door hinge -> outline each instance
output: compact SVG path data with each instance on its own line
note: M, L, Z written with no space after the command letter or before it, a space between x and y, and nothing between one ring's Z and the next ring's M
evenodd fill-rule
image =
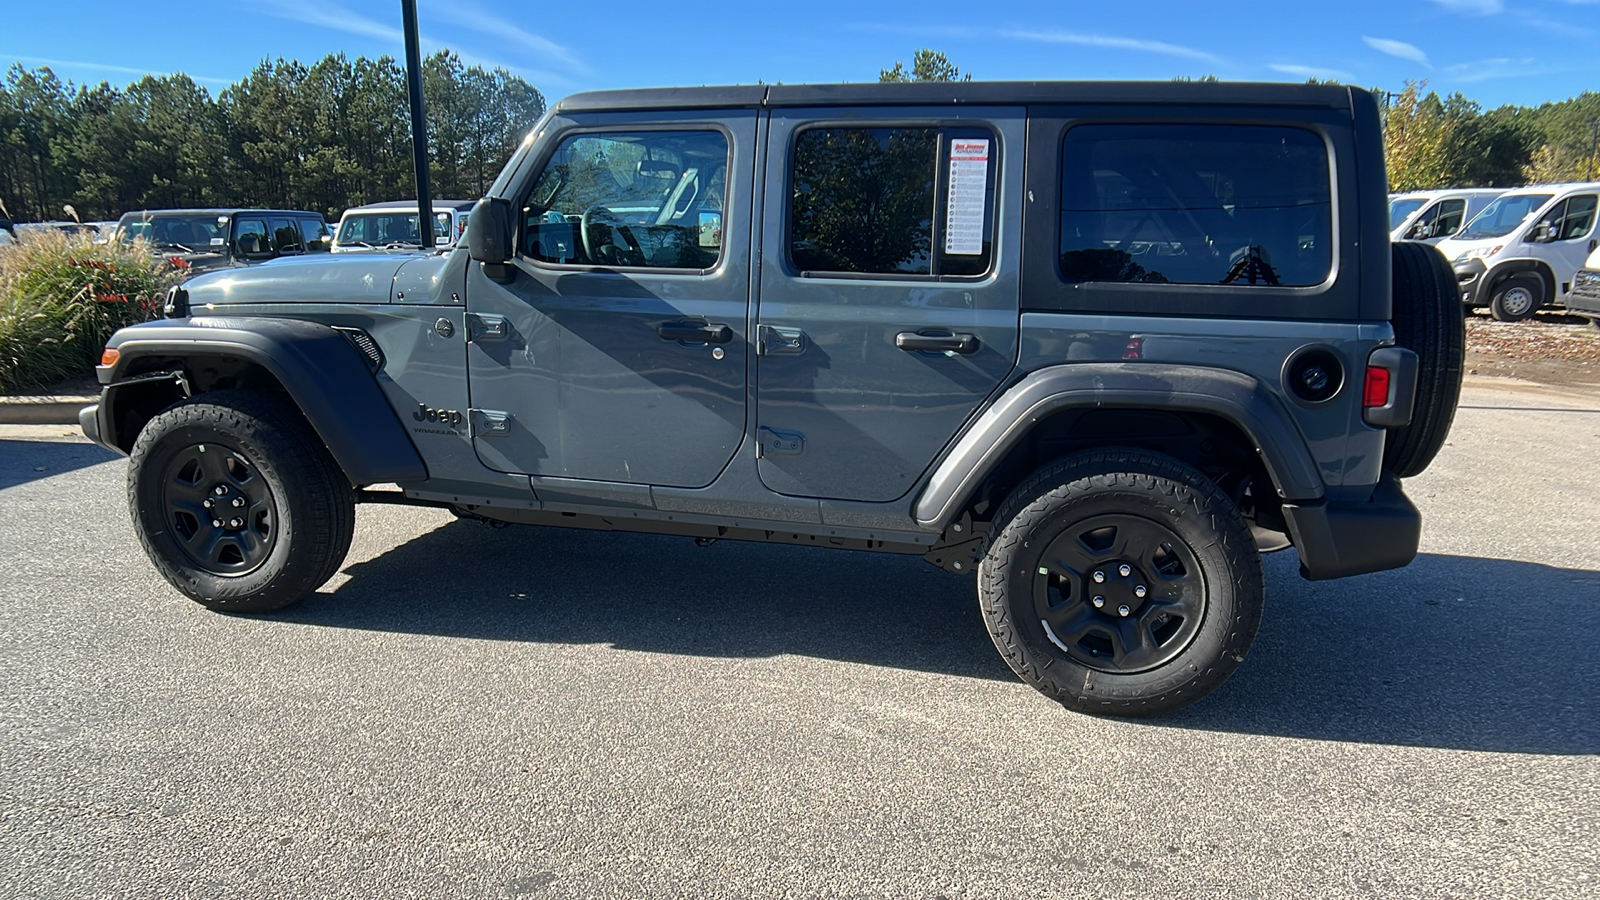
M758 430L757 453L759 459L767 456L798 455L803 453L805 440L801 433L792 431L775 429L762 425Z
M758 324L756 348L758 356L793 355L802 353L806 347L806 338L802 329Z
M472 437L486 437L509 434L512 416L508 412L480 409L469 409Z
M508 337L511 330L509 320L504 316L488 314L468 314L467 318L468 342L483 343L502 341Z

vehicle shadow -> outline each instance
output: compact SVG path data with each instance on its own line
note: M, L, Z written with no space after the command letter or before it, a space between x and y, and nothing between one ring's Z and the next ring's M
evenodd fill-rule
M77 442L0 439L0 490L88 467L118 458L117 454L93 444Z
M285 623L492 640L606 645L627 650L718 657L767 657L786 654L973 678L1014 680L988 638L973 598L973 581L936 570L918 558L730 542L699 550L683 538L546 528L493 530L471 522L453 522L346 570L352 578L335 591L320 593L273 619ZM1600 753L1600 653L1600 573L1515 561L1424 554L1405 570L1313 584L1298 578L1292 552L1268 556L1268 610L1251 657L1220 691L1192 708L1146 722L1158 726L1312 739L1482 751L1575 755Z

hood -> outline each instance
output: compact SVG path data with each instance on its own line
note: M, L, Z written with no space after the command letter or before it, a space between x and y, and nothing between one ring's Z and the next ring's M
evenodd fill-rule
M433 271L434 278L422 277L419 284L438 283L437 272L448 260L443 255L415 253L318 254L280 258L249 267L224 269L200 275L184 283L192 311L236 304L297 303L336 304L377 304L393 302L396 277L403 267L413 266L418 273Z

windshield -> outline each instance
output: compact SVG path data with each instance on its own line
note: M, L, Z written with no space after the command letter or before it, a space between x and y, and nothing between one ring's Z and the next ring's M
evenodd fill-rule
M341 247L384 247L400 245L420 246L416 211L409 214L399 211L348 214L340 224L335 243ZM452 238L451 214L446 211L435 212L435 243L449 243Z
M1426 198L1402 198L1391 201L1390 206L1390 227L1391 231L1400 226L1409 216L1420 208L1426 202Z
M186 252L200 252L215 248L219 250L226 244L227 230L227 217L214 214L197 215L126 216L119 224L117 239L126 243L142 238L158 250L174 249Z
M1499 237L1509 234L1548 202L1554 196L1550 194L1522 194L1518 195L1503 195L1492 202L1470 222L1467 228L1457 235L1456 240L1472 240Z

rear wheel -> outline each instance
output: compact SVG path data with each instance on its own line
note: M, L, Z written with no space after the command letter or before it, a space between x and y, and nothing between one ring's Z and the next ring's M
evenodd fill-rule
M210 609L232 612L266 612L292 604L328 580L343 561L354 532L354 491L313 431L285 400L248 391L221 391L187 399L158 414L142 430L129 459L129 496L135 530L156 568L173 586Z
M1076 711L1116 715L1156 715L1179 709L1218 688L1244 659L1259 626L1264 593L1261 565L1247 524L1233 502L1202 473L1170 457L1142 450L1110 449L1073 455L1047 465L1016 489L998 514L999 530L982 564L979 582L980 605L992 638L1015 673L1046 695Z
M1490 304L1491 315L1498 321L1520 321L1533 315L1544 303L1544 283L1539 277L1528 275L1516 275L1495 287Z

